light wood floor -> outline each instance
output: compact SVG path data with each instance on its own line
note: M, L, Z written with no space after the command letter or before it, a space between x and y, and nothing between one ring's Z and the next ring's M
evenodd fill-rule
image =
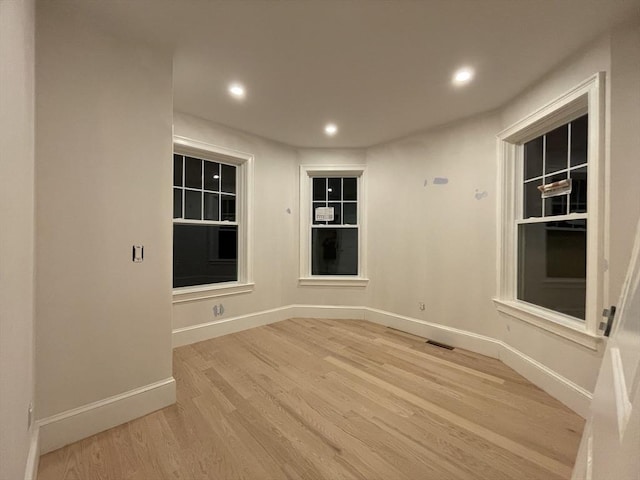
M452 479L569 479L585 421L497 360L458 349L451 351L425 344L424 339L362 321L295 319L175 349L174 368L177 385L177 404L40 457L39 480L76 479L152 480L173 479L329 479L439 480Z

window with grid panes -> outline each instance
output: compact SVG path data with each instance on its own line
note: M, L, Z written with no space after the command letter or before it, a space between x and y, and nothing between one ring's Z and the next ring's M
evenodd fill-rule
M238 224L236 216L237 202L237 166L198 158L186 155L174 154L173 217L174 228L173 257L173 288L238 281Z
M518 253L517 299L585 320L588 209L587 200L588 154L588 115L584 115L522 144L521 215L516 221ZM539 187L568 179L570 191L544 199Z
M358 177L312 177L311 228L311 275L348 275L355 276L359 273L358 257L359 234L358 203ZM333 215L333 220L323 220L318 214L329 212Z

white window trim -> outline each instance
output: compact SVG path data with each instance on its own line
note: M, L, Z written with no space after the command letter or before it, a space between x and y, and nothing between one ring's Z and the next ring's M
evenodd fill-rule
M498 134L498 221L497 225L498 291L494 302L498 311L541 328L595 350L602 338L598 331L599 318L602 311L604 294L604 166L605 124L604 93L605 73L599 72L558 98ZM520 202L517 175L522 150L518 146L587 112L589 113L588 154L588 205L586 308L586 318L583 322L566 315L531 304L517 299L517 241L516 218Z
M300 276L298 282L299 286L355 287L364 287L368 284L366 258L366 247L367 243L366 234L366 167L362 165L300 165ZM311 225L309 212L311 203L312 177L329 176L344 177L353 176L359 178L358 185L358 258L359 274L354 276L341 275L337 276L311 276L311 240L310 235Z
M173 136L174 153L194 156L201 159L226 163L237 166L238 192L237 191L236 222L225 222L221 224L238 224L238 281L183 287L173 289L173 304L196 300L253 292L254 285L253 280L252 216L253 208L253 173L254 155L230 149L180 136ZM186 221L185 223L212 223L203 221Z

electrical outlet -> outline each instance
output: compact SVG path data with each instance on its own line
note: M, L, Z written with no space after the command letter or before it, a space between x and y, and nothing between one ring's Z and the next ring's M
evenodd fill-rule
M425 303L423 302L419 302L419 309L422 311L424 311L426 307L425 308Z

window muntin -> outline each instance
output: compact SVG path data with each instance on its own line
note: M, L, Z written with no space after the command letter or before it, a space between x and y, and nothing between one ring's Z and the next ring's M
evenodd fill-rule
M237 189L237 166L176 153L174 157L174 197L173 288L238 281L238 233L239 225L236 217Z
M517 299L582 320L586 317L587 237L588 115L585 114L521 145L522 150L521 185L521 216L516 220L517 250ZM569 192L544 198L538 187L550 184L568 179L571 188Z
M236 216L237 166L179 154L174 154L174 219L235 222Z
M359 254L358 195L358 177L333 177L323 176L311 178L312 186L311 219L310 223L311 233L311 275L315 276L328 275L326 276L343 275L357 276L359 271ZM316 213L328 207L333 214L333 220L321 220Z

